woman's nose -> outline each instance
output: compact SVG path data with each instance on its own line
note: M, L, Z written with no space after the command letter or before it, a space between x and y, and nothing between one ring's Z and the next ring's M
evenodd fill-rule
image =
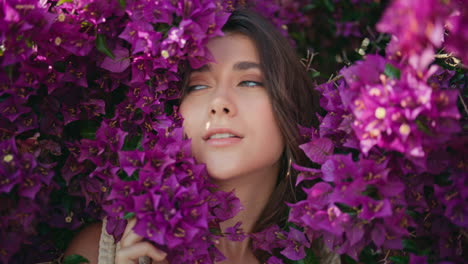
M236 115L237 111L236 105L234 101L233 95L228 91L223 89L219 89L215 94L215 95L211 103L209 111L210 111L210 115L215 116L222 116L220 115L232 116Z

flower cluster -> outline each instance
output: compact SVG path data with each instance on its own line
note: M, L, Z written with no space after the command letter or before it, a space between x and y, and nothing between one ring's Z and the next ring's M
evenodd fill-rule
M247 6L269 18L286 35L288 30L298 28L292 35L302 50L313 46L319 48L322 68L335 69L330 57L340 63L359 59L367 52L387 55L371 55L339 71L342 77L319 86L323 115L319 129L299 128L309 142L300 147L317 166L312 169L294 165L300 173L296 185L304 191L306 199L290 204L289 231L273 226L251 237L255 248L271 254L269 264L308 259L311 243L320 239L334 251L359 259L367 248L385 260L415 263L446 261L462 263L466 254L467 202L467 172L465 124L466 118L457 107L460 89L466 88L467 35L468 9L462 0L391 1L377 27L378 31L391 34L391 42L385 46L386 36L371 29L385 6L378 0L316 1L276 1L163 0L159 1L125 0L114 1L94 0L61 1L7 0L0 7L0 263L33 263L49 261L59 256L76 229L84 224L108 217L107 230L119 240L129 216L137 219L136 232L168 253L173 263L220 261L223 257L213 244L221 235L238 242L246 238L240 223L221 231L218 224L234 215L241 206L233 193L219 192L207 179L206 171L190 157L189 141L183 140L181 129L182 121L172 100L179 98L180 72L185 67L199 67L211 59L205 46L209 39L218 36L232 9ZM398 259L399 248L411 254Z
M159 248L168 252L168 260L175 263L208 263L221 260L222 256L215 248L213 242L217 237L211 234L209 228L216 228L217 224L230 218L236 214L240 208L239 200L228 198L234 194L215 191L215 186L209 184L204 166L196 164L191 155L189 140L182 140L182 129L178 128L166 135L164 130L158 131L158 144L144 150L118 151L120 169L111 184L111 191L104 204L104 209L109 217L108 231L117 237L121 236L122 229L112 229L129 213L135 216L137 221L134 231L139 235L155 243ZM138 180L130 180L132 175L137 175Z
M398 46L395 52L400 51L401 53L408 54L418 53L430 46L441 47L444 37L444 30L445 22L451 11L449 6L442 1L436 0L422 0L410 1L398 0L392 2L389 7L385 12L377 27L379 31L392 34Z
M449 35L445 44L448 49L456 54L465 64L468 63L468 53L464 47L468 40L468 34L467 30L468 20L468 8L464 2L465 1L454 1L458 6L457 11L453 12L449 18L446 26L448 31L449 31Z
M35 136L18 142L13 138L6 140L0 142L0 195L5 198L1 199L0 212L2 216L0 220L0 246L5 254L0 254L0 261L6 263L11 253L19 250L22 244L26 244L31 243L29 236L36 232L34 227L40 218L46 216L42 208L48 205L50 192L57 187L52 182L54 172L50 169L56 165L48 160L50 155L60 155L60 149L51 142L41 141L42 144L52 143L49 147L39 146L39 142ZM11 192L16 189L16 197L8 196L3 195Z
M342 70L341 73L344 77L347 85L340 87L344 105L355 117L352 127L360 141L360 146L363 153L368 153L371 148L376 145L383 148L398 151L411 158L421 158L426 156L427 149L436 144L444 143L454 133L458 132L460 128L457 120L460 118L456 103L459 91L433 85L428 80L437 71L436 67L427 67L431 60L431 54L423 54L421 58L414 55L409 59L416 65L401 66L396 65L382 57L369 55L366 59Z
M377 27L378 31L392 34L392 41L387 48L388 55L406 56L410 56L414 54L421 54L425 49L440 48L444 45L448 50L455 53L466 63L467 57L467 53L461 49L462 43L466 43L466 30L468 13L466 3L460 0L449 1L429 0L417 0L413 1L395 0L389 5ZM448 30L448 36L444 33Z
M288 29L289 25L301 26L309 23L308 18L301 13L301 9L307 4L307 1L301 0L292 1L288 0L275 0L269 1L247 0L230 0L226 1L226 6L228 10L232 9L241 8L249 8L268 18L271 18L271 22L288 38Z
M143 1L139 0L109 1L40 1L36 0L18 1L12 0L0 4L0 134L0 252L0 263L49 261L52 256L58 257L65 246L58 230L65 230L67 235L85 223L104 218L108 213L101 207L110 208L108 195L115 193L123 182L141 186L148 195L156 195L157 191L144 185L145 175L138 175L144 162L158 155L179 162L181 157L170 156L182 152L188 160L187 143L179 140L172 143L173 150L156 151L169 144L171 135L180 133L181 119L170 101L179 97L180 70L184 64L196 68L211 60L206 45L209 39L222 35L221 29L229 15L229 1L206 0L188 1ZM181 249L181 243L196 240L209 235L207 225L216 223L228 217L239 208L235 198L223 193L213 192L213 187L208 184L199 166L185 160L163 168L168 182L158 182L161 194L161 202L171 214L175 212L184 218L186 214L200 214L197 221L177 222L177 226L167 227L173 237L162 241L166 247ZM275 19L286 25L300 20L299 5L292 3L274 3L260 1L252 4L260 6L269 5ZM113 218L108 221L108 230L117 236L125 228L125 220ZM137 203L138 207L126 208L140 219L140 228L150 213ZM179 208L181 202L196 194L198 203ZM192 168L193 175L185 180L178 178L175 169L186 172ZM40 248L44 254L15 254ZM187 233L186 240L178 238L181 225ZM195 247L208 249L209 239ZM146 171L156 172L158 168L148 164ZM199 251L200 256L207 258L206 251ZM238 236L239 226L227 232L235 231ZM141 227L138 233L148 235ZM287 12L280 7L290 7ZM189 207L195 211L188 212Z
M420 1L395 1L391 3L377 27L381 31L391 33L391 41L386 49L386 57L378 55L368 55L362 60L342 69L338 78L317 87L322 96L320 104L327 114L320 116L321 124L317 130L301 128L302 133L311 141L300 146L304 152L318 167L310 168L294 166L300 173L296 184L302 188L308 198L291 205L289 220L305 231L308 240L313 241L320 237L324 244L337 253L346 254L358 261L367 247L376 252L386 251L384 259L402 249L413 253L405 260L411 263L424 263L430 258L436 261L448 260L452 263L462 263L464 254L463 246L467 240L459 234L466 228L468 216L466 190L468 183L464 150L467 137L461 136L464 122L457 104L460 91L466 83L460 70L453 70L457 65L450 62L438 67L434 51L439 47L462 44L459 28L464 18L464 7L442 1L431 1L432 5L416 8ZM444 42L444 27L450 15L452 20L448 40ZM459 38L454 42L449 41L451 37ZM450 59L450 55L438 56ZM390 260L398 260L395 255Z
M307 199L291 205L289 220L299 226L303 226L310 241L322 236L325 244L331 249L340 254L345 253L356 259L364 246L371 242L378 247L401 249L399 241L408 234L407 228L413 224L409 216L405 214L406 204L401 198L404 190L404 183L388 167L389 158L383 156L373 159L360 158L357 162L352 159L351 155L333 154L333 149L326 151L327 145L332 146L331 140L324 138L312 141L303 146L307 155L313 160L321 164L321 170L304 168L296 165L295 168L301 172L300 183L318 179L324 180L308 188L304 187L304 191L307 195ZM328 155L318 155L316 148L322 148Z
M291 226L288 231L282 229L276 225L272 225L257 233L251 235L253 247L256 250L261 250L267 252L272 255L267 261L268 264L280 264L284 263L282 259L277 256L276 252L279 251L279 254L284 258L291 260L301 260L305 258L306 254L306 249L310 248L311 244L302 231L299 230Z

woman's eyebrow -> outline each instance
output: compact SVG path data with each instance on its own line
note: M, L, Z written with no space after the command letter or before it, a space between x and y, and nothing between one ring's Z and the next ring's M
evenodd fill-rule
M253 68L260 69L261 69L260 64L255 62L249 61L242 61L235 63L233 66L233 70L238 71L243 71L248 70ZM201 67L197 69L193 69L192 72L210 72L212 71L212 67L210 64L206 64Z
M193 69L192 72L209 72L213 69L212 68L210 64L206 64L201 67L197 69Z
M254 68L261 69L260 64L256 63L257 62L245 61L240 61L242 62L238 62L233 65L233 70L239 71L248 70Z

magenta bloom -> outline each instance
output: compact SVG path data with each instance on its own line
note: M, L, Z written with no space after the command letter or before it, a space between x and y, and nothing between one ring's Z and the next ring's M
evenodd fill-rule
M232 227L228 227L225 232L225 234L228 238L229 240L236 241L242 241L247 237L245 233L243 231L241 227L242 222L238 222Z
M307 239L303 232L300 231L294 228L290 228L288 234L288 242L289 242L286 247L286 248L281 251L281 254L287 257L288 259L293 260L300 260L304 258L306 254L305 249L310 247L310 243Z
M393 41L397 41L395 52L411 55L420 52L425 49L430 45L437 47L441 47L444 37L444 30L445 22L450 14L450 7L442 1L436 0L414 0L410 1L402 0L396 0L391 2L390 6L386 10L381 20L377 25L377 29L381 32L390 33L395 37Z
M168 258L174 262L181 263L189 261L193 258L204 259L209 262L213 261L211 253L214 235L210 233L209 228L216 228L220 221L228 219L238 212L240 205L238 199L234 198L232 194L215 191L214 186L209 182L203 165L195 164L195 160L191 157L190 140L182 140L182 131L180 127L167 134L161 129L157 139L158 143L149 150L119 151L120 172L126 175L127 181L115 177L112 183L111 190L103 209L112 217L110 221L114 222L121 218L127 213L134 213L137 221L134 231L138 234L155 243L170 254ZM227 237L235 241L239 241L245 238L239 224L226 230ZM197 252L196 256L189 254L185 252ZM117 238L121 234L113 233ZM129 180L136 175L137 179Z
M359 62L341 71L348 85L347 89L342 87L342 96L346 98L347 105L355 117L352 126L360 142L361 150L367 154L374 145L384 148L399 151L411 158L419 158L427 156L426 149L436 142L442 143L460 129L457 121L460 117L456 104L458 94L456 90L441 89L433 90L428 78L436 72L436 67L426 68L431 61L430 53L421 56L413 55L409 60L411 66L396 66L381 57L375 56L368 56L365 61ZM439 130L440 124L444 124L445 130Z
M459 9L449 18L448 25L449 35L445 44L448 50L454 52L462 61L465 65L468 64L468 52L466 48L466 43L468 43L468 9L467 4L460 0Z

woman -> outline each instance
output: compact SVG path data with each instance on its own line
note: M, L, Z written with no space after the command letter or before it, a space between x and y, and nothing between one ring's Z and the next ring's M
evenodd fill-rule
M188 69L184 74L183 95L180 101L180 112L184 119L184 131L192 141L192 151L195 158L202 163L206 163L208 172L213 181L223 190L230 191L234 189L244 208L236 217L221 224L222 229L231 226L240 221L245 232L250 233L258 232L272 224L283 225L287 219L287 207L284 202L292 202L296 200L294 186L296 175L290 168L292 162L307 166L307 159L298 145L302 142L297 125L310 126L317 125L314 108L318 105L318 98L313 90L307 75L288 40L284 38L276 28L263 18L249 11L239 10L233 12L223 30L225 36L212 39L207 45L215 61L195 70ZM138 257L147 256L157 263L166 263L165 258L166 254L141 238L131 230L135 223L133 219L128 225L115 253L115 263L137 263ZM102 225L97 224L86 228L73 240L65 254L81 254L96 264L99 254L103 255L105 231L101 236ZM249 238L239 243L225 239L220 241L218 248L228 259L222 263L262 263L269 257L259 252L253 252ZM327 259L322 259L323 263L339 263L338 257L327 253ZM101 237L101 250L97 248ZM326 253L323 249L318 249L319 253Z

